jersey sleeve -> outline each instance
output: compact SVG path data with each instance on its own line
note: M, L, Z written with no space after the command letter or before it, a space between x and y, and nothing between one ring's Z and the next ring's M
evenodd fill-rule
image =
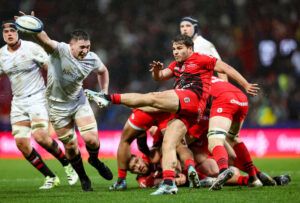
M199 60L200 64L206 68L206 69L210 70L214 70L214 68L218 59L212 56L206 55L200 55L202 57Z
M49 64L49 57L47 53L45 51L41 46L37 44L33 44L33 48L30 50L32 50L33 60L40 66L47 64Z
M100 58L97 56L99 55L97 55L93 52L91 52L92 56L95 60L93 68L95 69L93 70L98 69L102 70L104 66L104 64Z
M169 68L173 73L174 71L175 66L176 68L176 61L172 61L174 62L170 63L168 67L166 68Z

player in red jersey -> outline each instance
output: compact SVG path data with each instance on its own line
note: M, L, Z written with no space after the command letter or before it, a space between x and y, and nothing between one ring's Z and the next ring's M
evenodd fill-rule
M134 109L128 119L123 129L117 153L118 171L118 179L113 185L108 188L111 190L122 190L127 189L126 178L128 167L129 162L131 157L130 148L131 143L136 139L139 140L139 138L146 136L146 131L152 127L168 121L168 119L172 114L165 112L149 113L145 112L140 109ZM154 139L154 143L159 141L157 135Z
M220 172L224 171L224 169L228 168L228 157L226 149L224 148L225 138L226 138L233 148L236 154L235 165L242 170L249 174L249 186L262 186L260 178L265 185L275 185L275 181L270 177L265 174L258 172L257 168L253 164L251 157L244 143L239 139L238 135L248 111L248 100L246 95L241 90L230 83L216 77L212 77L211 94L213 98L210 114L208 138L209 142L209 149L216 161L217 161ZM220 182L216 181L217 186Z
M175 77L175 82L174 89L165 91L145 94L140 94L134 93L106 95L99 93L97 98L88 92L85 92L89 98L95 100L103 106L106 106L110 103L117 104L121 104L134 108L148 106L167 112L176 113L176 119L170 121L166 130L162 148L163 156L163 175L164 181L156 192L151 195L172 194L177 193L177 188L174 182L175 172L174 168L177 162L176 155L176 146L180 141L187 131L189 123L187 120L193 118L196 123L200 113L204 110L209 92L212 74L214 70L218 72L225 73L236 81L245 88L246 92L255 96L259 89L256 84L251 84L233 68L220 60L217 60L216 58L198 54L193 52L193 40L189 37L184 35L180 35L173 40L173 53L175 61L170 64L168 68L163 69L163 64L159 62L154 62L150 64L152 75L155 80L166 80Z

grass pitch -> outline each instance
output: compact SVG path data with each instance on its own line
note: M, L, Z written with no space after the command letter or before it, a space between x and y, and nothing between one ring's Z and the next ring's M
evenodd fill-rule
M82 192L79 182L74 186L69 186L63 169L57 160L46 160L48 166L60 177L61 185L49 191L41 191L37 189L42 185L44 179L42 175L33 168L29 163L24 160L8 160L2 159L0 162L0 203L22 202L35 203L49 202L53 203L64 202L84 202L88 203L95 202L100 202L104 203L109 202L140 202L138 203L147 202L210 202L244 202L242 203L251 202L300 202L300 159L256 159L254 162L259 168L273 176L287 173L291 175L292 181L288 186L265 187L259 188L253 188L233 186L228 186L219 191L210 191L206 188L196 189L184 188L180 188L177 195L152 196L148 195L155 189L139 189L135 180L135 176L129 174L127 180L128 186L128 190L119 192L112 192L108 191L108 187L116 180L116 160L103 160L110 166L114 173L115 177L113 181L107 181L100 177L94 168L93 168L86 162L84 163L88 174L92 181L94 192Z

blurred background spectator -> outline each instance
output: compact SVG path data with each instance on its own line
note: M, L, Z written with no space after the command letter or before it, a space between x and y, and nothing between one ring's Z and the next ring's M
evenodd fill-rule
M77 28L82 28L88 31L92 38L92 50L98 54L110 71L110 92L145 92L163 90L171 87L171 83L158 83L153 81L148 71L148 64L153 60L160 60L167 64L172 60L171 41L173 37L179 33L179 19L184 16L192 16L198 19L200 23L201 34L210 41L214 43L223 60L237 69L251 82L260 83L262 90L260 96L250 99L250 108L249 115L245 123L245 127L300 127L300 1L294 0L233 0L217 1L201 0L197 1L189 0L182 1L162 0L84 0L51 0L47 1L29 0L0 0L0 15L1 21L11 18L21 10L27 13L34 9L36 15L45 23L45 29L50 36L59 41L66 41L70 32ZM121 129L130 113L130 109L120 106L112 106L107 109L101 110L94 105L94 111L97 117L100 129ZM0 130L10 130L9 118L11 94L9 82L6 77L1 77L0 84ZM90 76L85 82L85 87L96 90L96 78ZM1 41L1 46L5 43Z

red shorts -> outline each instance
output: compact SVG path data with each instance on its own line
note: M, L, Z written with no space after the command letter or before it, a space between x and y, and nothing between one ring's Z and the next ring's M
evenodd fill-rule
M247 114L248 110L248 100L246 96L242 93L230 92L226 92L215 98L213 100L210 112L210 118L216 116L220 116L228 118L233 121L236 122L242 122L245 118Z
M189 126L187 134L188 134L188 135L198 139L202 138L201 139L203 138L201 137L206 137L208 132L208 119L205 120L201 119L200 121Z
M180 115L190 116L194 115L198 116L199 112L202 109L199 109L199 103L200 101L197 96L193 91L186 89L175 89L175 91L179 99L180 107L179 111L176 113Z

